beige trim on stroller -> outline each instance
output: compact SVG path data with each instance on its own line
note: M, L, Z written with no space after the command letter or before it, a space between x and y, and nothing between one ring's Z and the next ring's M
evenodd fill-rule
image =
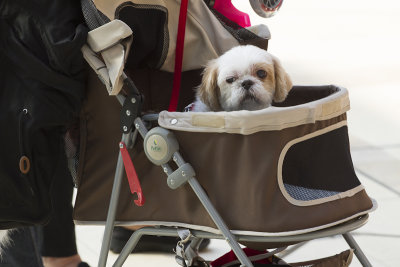
M288 151L292 146L300 142L310 139L314 137L319 136L331 131L342 127L347 125L347 121L341 121L341 122L312 133L293 140L286 144L286 145L282 150L278 163L278 170L277 174L279 187L283 195L291 204L299 206L307 206L316 205L344 198L351 197L363 190L365 190L364 186L360 185L352 189L348 190L344 192L337 193L331 196L317 199L318 200L301 201L294 198L289 194L288 194L283 182L282 172L283 162ZM369 212L373 210L367 211Z
M119 20L114 20L106 24L89 32L87 41L88 45L84 45L81 50L85 59L91 67L98 75L105 85L110 95L117 95L123 87L123 80L122 75L124 66L129 52L132 39L132 29L123 22Z
M350 104L347 89L340 87L340 90L330 96L308 103L300 105L287 107L270 107L262 110L254 111L245 111L247 110L228 112L186 112L188 113L162 111L159 116L158 124L165 128L173 130L189 132L206 132L227 133L248 135L263 131L267 131L280 130L304 124L331 119L339 115L344 113L350 109Z

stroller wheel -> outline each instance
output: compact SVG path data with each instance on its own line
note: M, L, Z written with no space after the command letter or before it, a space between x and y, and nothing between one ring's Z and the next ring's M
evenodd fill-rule
M282 6L283 0L250 0L250 3L253 9L258 15L262 17L267 18L274 16L280 8Z

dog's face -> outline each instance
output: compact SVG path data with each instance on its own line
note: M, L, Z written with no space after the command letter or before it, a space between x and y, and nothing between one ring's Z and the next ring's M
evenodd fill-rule
M239 46L228 51L220 57L210 62L206 68L203 75L202 83L198 89L198 98L213 111L257 110L265 108L271 105L272 101L280 102L284 100L292 86L291 80L277 59L266 51L251 45Z

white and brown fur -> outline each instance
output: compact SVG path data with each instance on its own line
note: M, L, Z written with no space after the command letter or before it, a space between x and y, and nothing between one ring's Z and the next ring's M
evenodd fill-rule
M288 93L292 87L292 83L290 78L277 58L266 51L257 47L250 45L234 47L218 58L210 61L204 71L201 84L197 89L196 101L192 111L198 112L213 111L257 110L269 107L273 101L278 102L284 101Z

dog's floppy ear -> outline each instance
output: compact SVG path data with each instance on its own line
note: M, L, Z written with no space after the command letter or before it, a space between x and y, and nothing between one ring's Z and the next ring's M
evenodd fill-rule
M292 82L289 76L283 68L280 62L276 57L272 56L273 60L275 76L275 86L274 101L277 102L281 102L285 100L288 94L292 87Z
M220 94L220 90L217 83L218 73L218 68L216 60L211 60L208 64L204 70L202 78L202 82L197 91L198 97L205 105L209 107L211 111L221 111L221 106L219 102Z

